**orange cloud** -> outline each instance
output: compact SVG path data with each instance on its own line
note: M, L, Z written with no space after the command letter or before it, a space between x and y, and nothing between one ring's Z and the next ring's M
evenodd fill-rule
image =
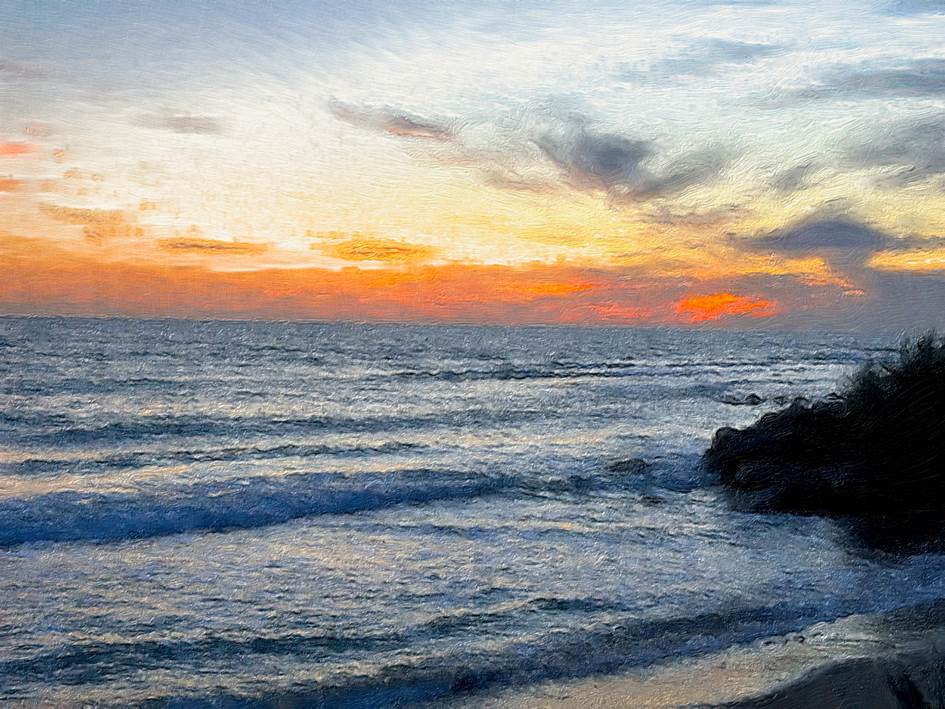
M614 302L608 302L606 303L596 304L591 306L592 311L601 318L610 321L616 322L646 320L654 315L653 311L642 307L630 306Z
M43 214L61 223L83 227L83 236L93 242L100 243L111 238L134 238L144 236L144 229L132 220L121 210L67 207L58 205L42 204L39 209Z
M18 190L22 185L22 181L11 178L0 178L0 192L13 192Z
M33 152L36 148L32 145L27 143L11 142L0 142L0 156L14 156L21 155Z
M723 317L745 315L753 317L769 317L773 315L777 304L773 301L746 297L727 292L713 294L692 296L682 299L676 303L675 313L688 317L689 321L694 323L718 320Z
M704 295L688 294L693 279L653 276L644 270L588 268L565 263L507 266L454 263L370 268L266 268L255 270L218 270L208 257L237 258L269 248L266 244L218 241L184 235L157 243L165 253L200 257L188 260L103 261L100 253L69 250L48 240L0 235L0 312L38 314L422 322L627 324L632 323L667 324L721 320L726 316L760 317L790 315L805 309L842 307L846 299L836 286L809 286L798 280L753 276L724 282L742 292L769 293L764 298L735 295L716 280L700 281Z
M92 257L64 250L44 240L0 235L0 269L10 277L0 280L0 311L7 313L297 319L527 323L581 322L599 320L587 299L619 282L613 275L565 266L536 265L526 268L454 264L419 266L415 268L275 269L248 271L215 271L205 264L95 262ZM218 250L226 242L181 238L163 242L173 250ZM224 254L245 247L226 244Z
M168 251L198 253L221 253L241 255L261 254L269 248L265 243L225 241L189 237L185 238L160 239L157 243L160 249Z
M408 242L373 237L354 236L344 241L322 244L312 244L312 248L320 250L327 255L347 261L381 261L391 263L414 263L428 260L435 255L436 250L430 246L413 244Z

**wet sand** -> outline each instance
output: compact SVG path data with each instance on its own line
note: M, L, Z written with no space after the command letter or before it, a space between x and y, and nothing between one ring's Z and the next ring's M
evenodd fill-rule
M817 707L911 707L927 702L935 706L945 702L945 603L939 602L882 614L849 616L830 623L819 623L796 633L770 638L694 659L633 670L620 674L541 683L464 697L437 704L456 709L582 709L629 707L725 706L734 708L767 707L774 709Z

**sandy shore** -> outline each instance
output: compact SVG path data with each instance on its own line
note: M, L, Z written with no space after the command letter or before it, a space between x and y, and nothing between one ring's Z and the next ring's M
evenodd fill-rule
M837 707L908 707L945 705L945 603L939 602L883 614L850 616L830 623L820 623L790 635L775 637L694 659L629 671L618 675L549 682L465 697L437 704L455 709L584 709L626 707L727 706L732 708L769 707L773 709Z

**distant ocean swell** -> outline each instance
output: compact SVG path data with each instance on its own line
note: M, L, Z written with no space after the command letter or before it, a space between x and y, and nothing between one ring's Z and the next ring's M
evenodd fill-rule
M151 465L181 464L254 460L266 460L290 457L309 458L324 456L352 456L396 453L406 451L419 451L427 448L423 444L403 441L389 441L373 445L286 444L267 446L232 446L174 450L130 450L117 453L87 457L58 457L54 458L26 457L14 462L0 463L0 475L50 475L67 473L91 475L121 469L133 469Z
M312 433L381 433L467 426L473 424L478 428L496 427L509 423L521 423L553 418L553 413L543 409L514 407L492 408L468 406L404 415L347 416L318 414L287 416L263 414L229 415L217 413L161 414L135 414L116 412L106 420L77 418L65 414L15 408L0 411L0 433L8 442L23 446L67 446L97 443L127 443L135 440L203 437L207 438L285 436ZM677 399L696 397L720 400L734 389L748 387L755 383L751 378L737 377L711 382L672 384L662 381L634 382L634 396L637 401ZM412 377L439 377L439 375L412 373Z

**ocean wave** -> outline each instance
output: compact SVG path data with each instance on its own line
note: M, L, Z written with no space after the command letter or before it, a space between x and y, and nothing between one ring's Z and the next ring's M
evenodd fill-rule
M536 612L589 614L626 609L624 605L593 598L538 597L495 609L470 610L440 614L411 627L387 632L316 631L300 629L280 634L247 636L220 635L212 633L192 638L150 638L137 640L74 642L52 651L0 662L0 678L15 677L21 682L48 682L54 677L59 682L74 680L90 675L101 681L114 676L161 666L170 661L200 661L242 658L248 655L308 657L314 660L350 653L393 651L420 641L454 636L457 632L513 619L517 616Z
M308 458L326 456L348 456L386 454L426 448L424 444L409 442L389 441L372 445L289 444L270 446L236 446L170 450L126 451L86 458L59 457L55 458L29 457L14 463L0 463L0 474L26 475L71 473L76 474L96 474L118 469L126 469L163 464L182 464L290 458Z
M643 360L609 361L588 363L553 361L546 363L538 362L526 365L508 365L491 368L404 369L372 374L364 378L372 380L428 380L454 382L492 380L498 381L548 379L607 378L637 378L669 376L678 378L680 370L685 370L691 375L729 372L733 370L763 371L770 367L794 365L800 366L804 363L794 359L774 357L765 359L717 361L695 360L656 363ZM812 358L819 361L849 364L860 360L836 356L825 356Z
M432 426L467 426L473 422L478 426L500 425L508 422L545 417L549 413L536 409L492 409L478 407L418 414L411 416L395 415L383 416L327 416L317 415L288 417L257 415L239 416L187 414L167 415L128 415L102 422L86 421L61 414L28 413L13 411L0 412L0 430L7 434L11 442L43 446L85 445L100 442L127 442L135 440L176 437L231 438L281 436L311 432L354 433L376 433L385 431L410 430Z
M301 473L275 477L259 477L224 480L173 488L162 494L105 493L68 490L29 497L0 500L0 546L14 546L26 543L82 541L111 542L169 535L190 531L220 531L268 526L311 515L351 513L453 498L475 497L496 492L513 484L512 479L506 476L419 469L393 472L350 475L335 473Z
M561 378L608 377L619 377L630 376L630 372L624 371L634 367L633 362L615 364L604 363L589 365L583 365L578 363L558 364L548 367L535 366L531 367L521 367L509 366L490 369L430 369L402 370L375 375L368 378L377 379L425 379L445 381L466 381L495 380L500 381Z
M0 546L9 547L32 542L111 542L162 536L191 531L214 532L269 526L308 516L351 513L383 509L392 506L498 494L554 498L635 492L645 496L655 489L685 493L712 482L695 456L682 455L648 465L645 473L616 471L604 467L564 474L521 473L516 475L426 468L352 474L338 473L308 473L228 479L171 487L158 493L100 492L69 490L0 500ZM266 455L280 449L266 449Z
M453 650L412 660L397 660L397 648L417 642L412 630L385 635L291 633L282 636L235 639L211 635L194 641L150 640L70 646L55 652L0 664L0 674L34 684L67 678L75 685L90 678L107 679L183 661L189 666L212 666L228 658L276 655L311 658L313 662L345 652L393 650L392 661L372 672L337 673L323 682L279 687L267 683L266 690L253 689L252 669L245 674L242 690L201 689L150 697L134 705L153 707L189 706L200 707L238 706L251 707L326 707L338 708L397 705L404 702L442 699L491 687L523 684L550 679L573 678L652 664L669 658L693 657L729 646L796 631L818 622L836 619L836 611L807 604L780 603L768 606L738 606L686 616L640 618L625 614L594 618L599 606L591 599L547 599L534 602L539 612L542 604L565 608L586 621L579 630L524 637L487 650Z

